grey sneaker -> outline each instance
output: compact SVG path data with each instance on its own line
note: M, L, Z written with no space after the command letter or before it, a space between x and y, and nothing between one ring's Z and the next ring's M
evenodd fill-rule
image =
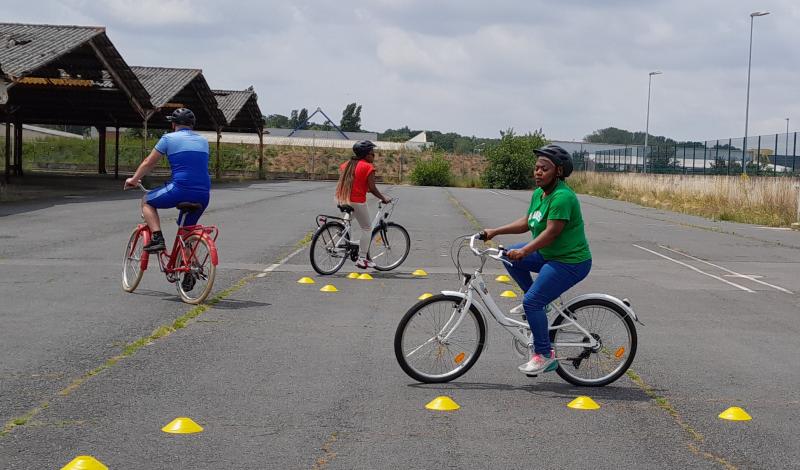
M375 266L374 262L366 258L359 258L356 262L356 267L360 268L361 269L374 268Z
M544 355L536 353L533 353L530 360L526 363L518 367L519 370L529 376L535 376L541 373L552 371L558 368L558 362L555 357L555 353L552 349L548 355Z

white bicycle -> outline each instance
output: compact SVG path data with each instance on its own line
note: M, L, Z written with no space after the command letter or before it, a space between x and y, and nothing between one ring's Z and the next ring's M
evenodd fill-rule
M351 241L351 215L354 207L347 205L339 205L338 208L344 213L343 217L324 215L317 215L318 228L313 235L310 248L310 261L315 271L322 275L334 274L342 267L348 258L355 262L358 258L359 244ZM388 271L396 268L404 262L410 251L410 237L406 229L397 223L389 221L399 199L395 198L388 204L378 203L378 209L371 226L371 238L367 256L371 259L378 271Z
M504 248L476 247L476 240L483 239L480 233L458 238L451 248L451 257L463 282L460 291L445 291L416 303L402 318L396 330L394 345L396 358L403 371L415 380L425 383L439 383L452 381L467 372L477 361L486 345L486 317L490 315L512 336L513 349L520 357L528 359L532 341L530 329L523 315L522 321L507 317L494 301L481 274L488 257L507 263ZM602 386L612 383L625 373L633 361L637 347L637 334L634 322L640 323L629 302L606 294L595 293L577 296L562 305L560 300L549 305L550 318L549 335L558 363L557 374L568 382L580 386ZM480 258L480 264L472 274L463 272L459 257L467 239L474 255ZM458 252L452 256L457 242Z

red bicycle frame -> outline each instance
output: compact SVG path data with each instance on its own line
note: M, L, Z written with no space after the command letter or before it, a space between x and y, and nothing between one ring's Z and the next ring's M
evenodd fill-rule
M174 240L171 252L161 251L158 258L161 271L168 274L187 272L191 269L184 264L180 266L175 266L178 254L182 254L181 259L185 261L194 257L197 246L192 247L190 252L186 252L187 248L185 244L186 239L193 235L197 235L206 240L209 248L209 253L211 257L211 261L214 266L218 265L218 255L215 243L219 233L216 226L193 225L191 226L179 226ZM136 240L130 245L133 247L137 246L138 237L141 237L144 246L151 241L151 232L149 228L146 224L138 224L137 229ZM148 268L150 252L142 251L140 262L140 269L143 271ZM129 252L129 257L133 254Z

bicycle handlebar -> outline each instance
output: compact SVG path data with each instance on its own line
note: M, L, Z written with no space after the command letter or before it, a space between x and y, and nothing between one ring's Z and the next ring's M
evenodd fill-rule
M501 246L498 248L489 247L482 250L475 247L476 240L485 240L486 234L482 231L475 234L470 237L470 248L476 256L486 256L503 262L510 265L511 263L505 258L507 250Z

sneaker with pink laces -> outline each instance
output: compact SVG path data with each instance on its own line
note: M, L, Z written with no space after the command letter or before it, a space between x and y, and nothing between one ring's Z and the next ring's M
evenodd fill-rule
M526 363L518 367L519 370L529 376L535 376L541 373L552 371L558 368L558 361L556 360L554 350L551 350L550 354L543 355L545 354L532 353L531 359Z
M364 257L360 257L356 262L356 267L360 268L361 269L374 268L376 264L369 259Z

